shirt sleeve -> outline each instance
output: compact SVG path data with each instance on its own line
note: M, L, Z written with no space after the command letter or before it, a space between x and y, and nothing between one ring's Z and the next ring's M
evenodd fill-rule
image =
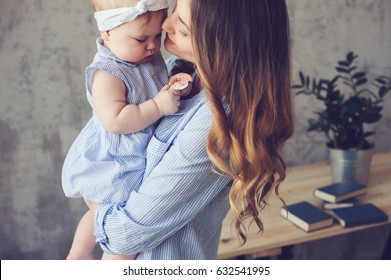
M104 204L99 206L95 213L95 234L98 242L106 253L131 255L153 249L189 222L225 188L230 182L229 178L213 171L211 162L206 151L206 139L212 120L208 106L202 106L178 135L160 161L145 180L137 191L132 192L127 202L120 204Z

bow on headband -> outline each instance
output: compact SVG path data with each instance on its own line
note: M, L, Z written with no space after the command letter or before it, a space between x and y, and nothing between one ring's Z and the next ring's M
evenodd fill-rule
M96 20L100 31L107 31L113 29L126 22L133 21L136 17L145 13L148 11L156 11L169 8L167 0L140 0L135 7L128 7L106 10L93 13Z

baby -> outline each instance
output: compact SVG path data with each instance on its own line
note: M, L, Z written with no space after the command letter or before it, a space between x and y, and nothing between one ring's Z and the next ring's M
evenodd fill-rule
M141 183L145 167L146 147L153 134L157 122L161 117L176 113L180 104L180 96L189 92L188 81L192 81L192 76L182 73L173 76L169 83L166 66L160 52L162 24L167 15L168 4L166 0L93 0L93 6L101 38L97 39L97 53L92 63L86 68L86 78L87 98L93 110L93 115L71 146L64 163L62 177L63 188L66 196L84 198L101 204L126 201L132 189ZM79 223L67 259L92 259L95 246L94 225L94 213L88 210ZM135 256L115 255L103 254L102 259L110 259L119 260L134 259ZM175 86L185 90L180 92Z

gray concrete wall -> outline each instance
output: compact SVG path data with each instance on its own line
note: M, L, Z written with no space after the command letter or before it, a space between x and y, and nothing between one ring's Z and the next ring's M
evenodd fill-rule
M298 74L299 70L318 77L331 78L336 74L334 68L338 60L344 59L348 51L353 51L359 55L358 62L358 67L373 75L385 74L391 76L391 33L388 29L391 25L391 1L387 0L287 0L293 31L294 48L293 53L293 77L295 82L299 83ZM321 103L315 101L312 97L300 95L296 99L296 132L286 149L286 157L289 164L298 164L328 159L325 143L325 137L319 133L307 133L307 119L314 116L313 112L318 108L323 108ZM391 111L386 109L391 107L391 96L388 96L383 114L383 119L371 127L378 132L373 138L377 151L391 149L390 137L391 119Z
M91 60L95 52L95 39L98 35L90 8L90 1L1 0L0 19L0 98L0 259L62 259L66 256L77 222L86 208L80 200L66 199L62 192L60 180L62 163L70 145L90 116L91 112L85 98L84 81L84 70ZM391 34L389 30L391 23L391 0L288 0L294 36L293 75L296 80L298 69L317 74L332 75L332 66L351 49L359 54L361 66L378 74L391 71ZM290 165L327 160L323 135L306 134L306 119L311 116L316 104L308 98L296 98L297 115L295 136L287 145L285 156ZM389 109L377 126L376 150L387 150L391 148L391 113ZM391 96L385 105L390 108Z

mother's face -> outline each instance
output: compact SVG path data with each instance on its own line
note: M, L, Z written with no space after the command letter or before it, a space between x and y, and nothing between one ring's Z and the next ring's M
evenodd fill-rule
M194 58L192 45L191 41L190 20L190 0L177 0L177 3L173 10L172 14L164 21L162 28L167 33L164 41L164 45L167 51L179 57L194 63Z

